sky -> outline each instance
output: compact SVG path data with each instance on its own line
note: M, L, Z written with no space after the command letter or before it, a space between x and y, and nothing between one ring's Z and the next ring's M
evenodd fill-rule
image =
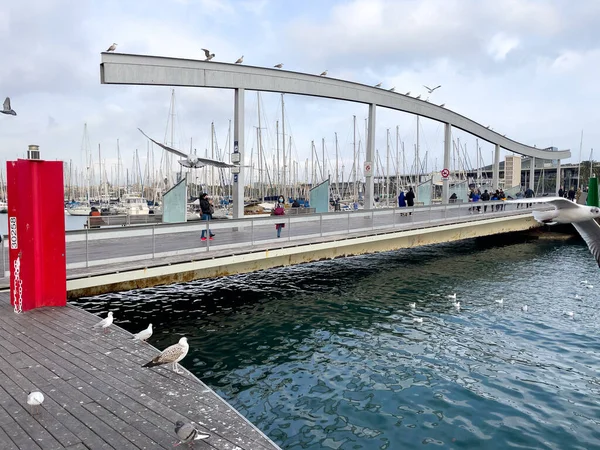
M148 142L137 130L138 126L157 140L170 142L169 118L171 87L101 85L99 74L100 53L116 42L117 52L203 59L202 47L216 54L215 61L232 62L243 55L245 64L269 67L282 62L285 69L316 74L326 70L331 77L367 84L428 97L424 85L440 87L428 98L524 144L572 150L572 160L587 159L600 135L596 102L600 89L597 79L600 67L600 3L596 0L350 0L346 1L220 0L146 0L142 2L115 0L9 0L0 2L0 38L3 43L0 76L0 97L9 96L17 116L0 116L0 161L24 157L28 144L39 144L43 159L71 161L74 167L85 167L86 151L91 151L94 165L98 167L98 145L107 177L116 172L118 139L123 166L133 171L136 148L142 171L148 154ZM362 145L367 109L365 105L285 94L286 134L292 135L292 154L302 178L310 163L313 140L320 160L324 138L328 172L335 171L335 136L337 132L340 163L338 169L346 178L353 163L353 115ZM227 159L229 122L233 117L233 92L225 89L175 88L174 147L211 157L211 122L215 125L216 159ZM412 166L417 127L414 115L377 108L376 146L380 171L386 171L387 132L390 128L391 173L395 163L396 129L404 149L405 167ZM260 95L263 147L270 161L276 153L276 120L281 121L281 95L265 93ZM442 170L443 127L432 120L420 120L420 157L427 155L427 170ZM257 94L246 92L246 165L257 145ZM453 129L453 140L476 167L476 138ZM491 163L493 145L479 141L484 164ZM161 152L154 148L152 158L157 167ZM84 140L84 123L88 134Z

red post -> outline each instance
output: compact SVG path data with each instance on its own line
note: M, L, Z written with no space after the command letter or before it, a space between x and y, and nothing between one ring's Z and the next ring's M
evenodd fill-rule
M64 203L63 163L59 161L45 161L34 159L19 159L7 162L7 191L9 234L9 247L11 302L18 312L46 306L66 306L66 255Z

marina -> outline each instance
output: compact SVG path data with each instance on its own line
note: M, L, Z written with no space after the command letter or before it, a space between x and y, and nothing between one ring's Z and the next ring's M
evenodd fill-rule
M599 342L600 192L594 142L600 138L595 122L595 75L600 61L593 45L600 10L587 0L567 5L557 2L439 2L336 0L332 2L158 1L135 7L127 2L67 2L23 0L0 7L0 29L6 36L0 117L0 268L0 450L144 450L177 448L227 450L394 450L419 448L585 450L600 447Z

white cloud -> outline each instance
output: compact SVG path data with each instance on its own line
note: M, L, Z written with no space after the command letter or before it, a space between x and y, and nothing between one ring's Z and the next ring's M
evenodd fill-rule
M494 60L499 61L504 60L508 54L510 52L519 46L520 42L518 38L509 36L501 32L494 35L489 42L487 46L487 51Z

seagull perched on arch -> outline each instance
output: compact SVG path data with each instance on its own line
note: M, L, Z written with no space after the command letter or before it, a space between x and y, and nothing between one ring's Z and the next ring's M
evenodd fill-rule
M433 88L431 88L427 86L423 85L428 91L429 95L430 94L437 89L441 87L441 85L439 85Z
M205 55L205 61L209 61L213 59L215 56L215 54L210 52L208 49L203 48L200 50L204 51Z
M244 56L242 55L240 58L235 61L235 64L241 64L243 61Z
M279 63L277 64L272 67L277 68L281 69L283 66L283 64L282 63Z
M326 76L327 76L327 72L329 71L326 70L322 72L319 76L323 77Z

